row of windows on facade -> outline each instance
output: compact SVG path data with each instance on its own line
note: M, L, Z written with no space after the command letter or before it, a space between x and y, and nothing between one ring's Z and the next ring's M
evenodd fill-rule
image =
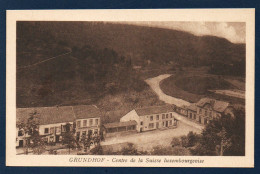
M148 128L155 128L155 123L149 123ZM169 122L169 126L171 126L173 123L171 119ZM165 122L162 122L162 126L165 127L166 126ZM158 123L157 121L156 126L159 127L159 122Z
M169 117L170 114L170 118L174 118L173 117L172 113L168 114L162 114L162 119L168 119ZM156 115L156 120L159 120L160 119L160 115ZM150 121L153 121L154 120L154 116L150 116Z
M82 136L85 136L94 134L98 134L98 129L91 130L91 129L87 131L82 131ZM80 136L80 132L77 132L77 136ZM88 135L87 133L88 131Z
M206 109L204 111L204 115L207 116L213 117L212 116L212 111L207 112L209 111ZM202 114L202 109L199 109L199 114Z
M61 131L62 129L62 132L66 132L66 126L60 126L62 127L57 127L45 128L44 131L45 134L50 134L48 133L52 134L56 133L57 134L61 133ZM71 127L73 126L70 126L70 130L71 132L73 128Z
M94 119L90 119L89 122L89 126L92 126L99 125L98 124L99 119L95 119L94 125L93 125L93 121ZM87 122L87 120L83 120L82 128L83 127L87 127L88 120ZM76 125L77 127L81 127L81 120L79 120L79 122L78 120Z
M64 133L66 131L66 127L64 126L60 126L62 127L54 127L48 128L44 128L44 134L48 134L51 133L49 134L57 133L57 134L61 133L61 128ZM18 132L18 136L24 136L24 130L19 130ZM29 133L28 131L28 135L31 135L30 131ZM70 127L70 130L72 130L72 127Z

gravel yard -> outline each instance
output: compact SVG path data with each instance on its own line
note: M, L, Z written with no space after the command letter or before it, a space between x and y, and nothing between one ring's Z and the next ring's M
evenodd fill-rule
M113 137L105 139L106 140L100 144L103 145L110 145L127 142L135 144L138 149L141 150L148 151L152 149L153 147L158 145L163 146L169 146L171 142L173 137L178 137L183 135L187 135L190 131L192 131L200 134L201 130L195 127L186 124L182 122L179 122L179 124L177 128L173 129L157 130L139 133L137 133L125 136L119 137Z

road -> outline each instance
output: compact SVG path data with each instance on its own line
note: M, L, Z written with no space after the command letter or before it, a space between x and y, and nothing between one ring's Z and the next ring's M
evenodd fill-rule
M164 102L169 104L173 104L180 107L181 106L188 106L192 103L190 103L184 100L180 99L167 95L161 90L160 85L161 81L171 76L171 74L164 74L153 78L150 78L146 80L145 81L158 96L160 100L164 101ZM173 113L174 117L178 119L180 121L188 125L196 128L201 130L205 127L204 126L197 123L177 113Z
M135 144L138 150L149 151L154 147L159 145L162 146L169 146L171 142L173 137L177 137L181 136L186 135L191 131L198 133L202 132L201 131L201 130L181 122L180 121L178 127L174 129L156 130L145 132L140 133L136 133L124 136L116 137L106 138L104 142L101 142L101 145L112 145L121 143L125 143L127 142Z
M146 79L145 81L152 89L158 96L160 100L164 101L164 102L169 104L173 104L180 107L181 106L189 106L190 104L190 103L184 100L180 99L167 95L161 90L160 86L160 82L165 79L171 76L171 74L165 74L152 78Z

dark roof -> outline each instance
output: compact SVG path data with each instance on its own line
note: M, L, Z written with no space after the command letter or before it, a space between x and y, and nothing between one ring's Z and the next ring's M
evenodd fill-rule
M145 108L135 109L136 113L140 116L147 115L158 114L162 113L173 112L174 110L173 111L173 106L167 105L163 106L157 106L149 107Z
M112 128L121 127L130 126L137 125L137 122L133 120L125 122L117 122L109 123L102 125L106 128Z
M75 114L77 120L78 119L82 119L89 118L100 117L101 115L101 111L96 107L98 106L90 105L76 105L78 106L73 106L73 110Z
M189 110L194 111L196 111L197 110L196 105L194 102L193 104L192 104L186 108Z
M25 108L17 108L16 111L16 118L17 122L25 122L32 113L36 112L39 119L39 124L42 125L59 123L72 122L77 119L88 118L97 117L101 116L96 114L100 113L99 109L94 106L88 105L81 105L79 106L65 106L45 107Z
M218 112L224 112L226 108L230 106L230 104L228 102L222 101L217 100L208 98L203 98L199 101L198 101L196 105L200 107L204 107L205 104L210 104L213 109L214 110Z

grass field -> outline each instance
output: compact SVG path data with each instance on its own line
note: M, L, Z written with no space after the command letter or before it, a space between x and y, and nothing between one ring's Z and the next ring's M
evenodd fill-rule
M209 90L226 89L243 89L243 82L238 80L231 79L226 77L206 74L202 72L197 72L199 73L186 71L183 73L176 73L170 77L164 80L160 85L161 88L164 92L166 94L174 97L183 99L190 102L194 102L194 103L198 101L202 98L205 97L209 97L221 100L229 101L233 103L244 104L244 100L243 99L239 99L232 97L220 95L209 91Z

